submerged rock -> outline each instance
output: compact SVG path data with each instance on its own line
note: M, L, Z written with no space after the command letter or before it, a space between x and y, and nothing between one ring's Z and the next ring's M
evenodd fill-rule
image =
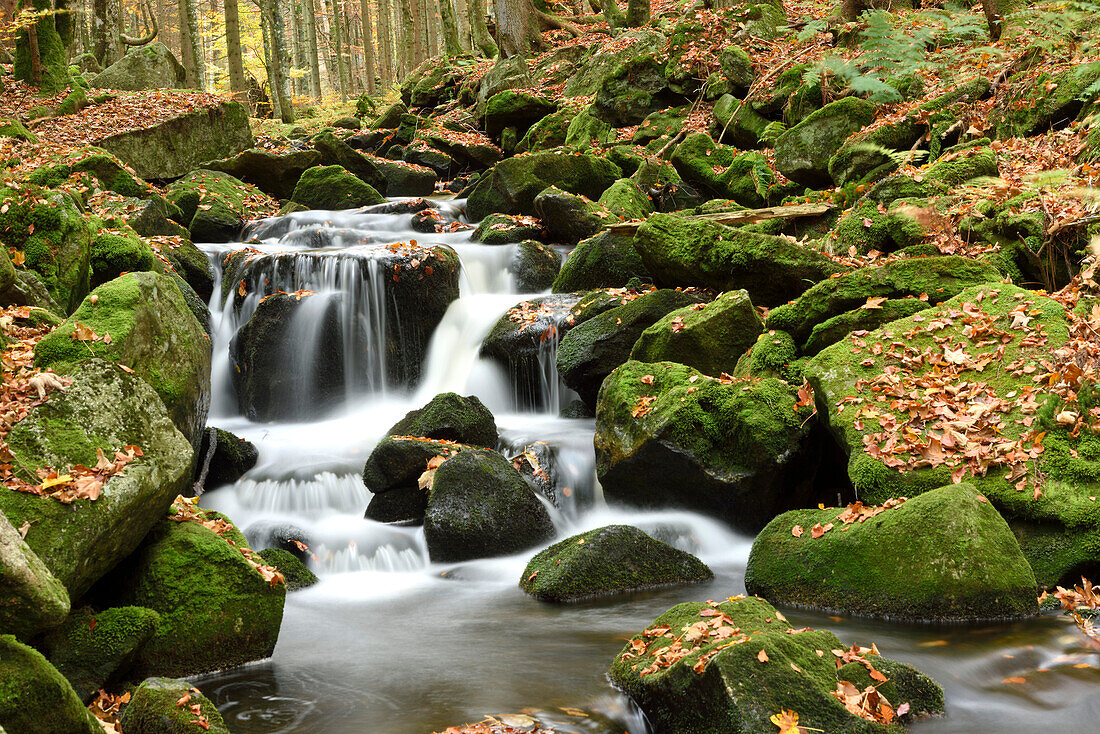
M666 586L706 582L714 577L708 567L692 555L653 538L637 528L623 525L613 525L586 532L559 542L536 555L528 564L520 581L520 587L529 594L546 602L571 602Z
M201 729L216 734L229 734L229 730L214 704L196 688L184 680L154 677L146 679L134 692L131 701L124 709L119 722L127 734L193 734ZM181 699L186 704L180 706Z
M792 629L777 610L761 599L739 597L720 603L681 603L660 616L626 645L609 668L608 678L641 708L656 734L727 734L731 732L773 732L773 717L788 711L796 713L798 726L833 733L866 734L900 731L902 726L878 723L887 716L896 721L896 712L907 704L904 722L921 715L944 713L943 692L936 683L910 666L867 651L840 666L832 650L845 651L847 647L828 630ZM876 694L865 699L880 721L867 720L850 712L834 692L857 696L869 690ZM872 668L880 674L877 680L871 677Z
M1037 614L1035 578L1008 525L988 502L982 502L972 484L957 484L930 491L903 502L888 500L886 508L856 504L845 509L795 510L776 517L757 537L746 569L746 590L777 604L822 609L834 613L887 618L893 620L968 622L1022 618Z
M0 729L12 734L102 734L103 730L92 714L86 709L68 682L38 651L17 641L11 635L0 635Z

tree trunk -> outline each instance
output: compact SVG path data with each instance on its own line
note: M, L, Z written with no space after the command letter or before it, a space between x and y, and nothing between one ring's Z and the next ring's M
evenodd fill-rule
M362 38L364 50L364 59L366 79L366 93L372 96L376 94L376 58L373 35L374 25L371 20L369 0L360 0Z
M106 67L118 60L122 55L121 43L119 31L118 6L118 0L93 0L93 17L92 24L93 54L100 65Z
M500 0L493 3L497 22L497 33L502 55L506 57L525 54L541 47L541 36L538 15L532 0ZM604 0L610 3L614 0Z
M273 112L278 113L283 123L292 123L295 119L289 82L290 54L287 45L286 37L279 0L264 0L261 10L267 34L269 80L272 92Z
M640 27L649 23L651 16L651 5L650 0L628 0L626 16L626 25L630 27ZM608 0L610 3L614 0Z
M67 55L55 25L55 15L47 15L37 19L35 23L19 31L16 36L14 75L16 79L40 88L42 94L54 94L66 88L71 80L68 73ZM50 0L34 0L27 3L19 3L17 10L30 5L37 10L52 10Z
M235 98L242 98L247 94L248 86L245 75L242 51L238 0L224 0L226 44L230 91Z
M380 49L382 61L381 65L383 84L383 88L389 88L395 81L397 77L397 54L394 39L394 26L392 0L379 0L378 9L379 22L378 26Z
M342 99L346 99L348 89L346 79L343 49L343 35L341 31L339 0L331 0L331 10L330 24L331 42L334 49L334 61L337 80L336 86Z
M491 58L497 56L499 52L498 48L488 31L486 21L486 5L485 0L466 0L467 4L468 16L474 42L477 48L484 57ZM505 2L510 0L500 0Z
M196 0L178 0L180 24L181 62L186 72L186 82L188 87L201 90L205 88L204 63L202 52Z
M319 101L322 95L318 44L316 28L316 12L314 0L304 0L305 41L309 82L309 95Z
M626 23L626 19L619 8L616 0L600 0L601 8L605 18L609 24L613 35L616 35L619 31Z
M440 13L443 39L443 50L446 56L457 56L463 53L458 27L456 21L454 9L450 0L439 0Z

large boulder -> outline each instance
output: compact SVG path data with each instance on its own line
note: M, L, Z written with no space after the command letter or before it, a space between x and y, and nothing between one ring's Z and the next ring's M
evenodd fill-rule
M883 506L850 505L845 509L793 510L777 517L757 536L747 565L745 582L748 592L783 606L809 607L839 614L934 622L970 622L1030 617L1037 613L1035 577L1007 523L989 503L982 501L971 483L938 488L908 500L890 500Z
M699 286L722 291L747 290L754 304L771 307L794 299L815 283L848 269L822 253L779 237L750 232L703 220L691 220L664 214L653 214L638 230L634 243L646 268L660 287Z
M481 179L467 200L467 213L471 220L478 221L493 212L512 214L532 214L535 197L552 185L570 193L582 195L595 200L623 174L618 166L603 158L559 152L544 152L506 159L495 166L490 174Z
M678 290L664 289L653 291L599 314L571 328L562 338L558 347L556 362L561 379L590 406L594 406L599 389L604 380L614 369L628 360L635 343L646 329L652 326L668 313L700 302L699 298Z
M206 162L205 169L226 173L240 180L255 186L265 193L277 199L289 199L299 179L304 171L321 163L323 154L315 150L301 150L271 151L259 148L250 148L232 157Z
M214 703L186 680L154 677L145 680L134 692L129 704L124 709L119 722L127 734L193 734L200 729L215 734L229 734L229 730Z
M374 449L365 464L363 472L364 485L374 494L365 512L366 518L380 522L422 523L427 505L428 495L421 483L421 477L429 468L429 462L438 457L449 458L470 447L452 441L431 439L417 436L398 435L384 437Z
M943 692L937 684L908 665L884 658L869 650L850 650L828 630L794 629L774 607L759 598L734 597L724 602L686 603L673 607L632 638L615 659L608 672L609 679L641 708L655 734L727 734L731 732L771 732L785 712L792 712L799 728L841 734L873 734L904 731L896 722L898 710L908 710L908 717L943 713ZM838 694L856 697L876 719L861 718L847 709ZM851 655L843 663L834 652Z
M94 144L107 150L131 166L139 177L146 179L169 179L181 177L207 161L228 158L254 146L254 140L249 124L247 107L237 102L223 101L211 107L182 114L146 128L112 134L99 140Z
M692 368L671 362L647 363L631 361L616 369L603 383L596 409L596 432L594 440L598 476L607 499L643 507L681 507L716 516L741 529L756 532L781 511L810 503L819 449L811 434L811 409L797 402L796 389L774 378L757 381L739 381L709 377Z
M661 587L705 582L713 579L713 571L692 555L653 538L636 527L621 525L612 525L589 531L563 540L538 553L527 565L520 580L520 587L529 594L546 602L572 602Z
M971 287L939 306L832 345L804 363L803 370L813 386L818 414L848 456L848 475L863 502L880 504L891 497L912 497L960 479L970 481L1009 522L1040 585L1047 586L1071 579L1100 562L1100 505L1090 499L1100 493L1095 439L1089 424L1096 402L1094 387L1078 362L1079 346L1095 339L1085 319L1096 299L1061 295L1059 300L1003 283Z
M38 651L19 642L11 635L0 635L0 729L12 734L102 734L103 729L77 696L68 682Z
M809 188L824 188L832 185L832 179L829 173L829 162L849 137L870 123L874 118L877 108L874 103L855 97L847 97L825 105L780 135L775 144L776 165L779 171L788 178Z
M534 211L542 222L547 233L548 241L557 243L574 244L597 233L608 224L615 219L606 208L586 197L572 194L553 186L538 194L534 200Z
M143 272L162 267L157 260L151 247L146 241L132 232L124 230L120 231L103 230L97 233L93 239L91 257L91 285L94 289L128 272Z
M226 173L202 169L192 172L169 186L167 190L167 200L181 209L181 222L186 223L192 242L230 242L239 241L242 230L247 220L251 218L250 200L263 200L263 195L257 188Z
M660 53L664 51L667 43L665 36L648 28L621 33L614 44L595 44L591 53L583 61L578 72L567 81L563 91L565 97L587 96L598 93L605 79L613 74L620 65L632 58L648 53Z
M633 237L614 234L608 230L580 242L570 251L552 285L552 291L556 293L582 291L596 288L623 287L636 278L648 283L651 278L642 261L635 246Z
M142 47L134 48L89 81L89 86L93 88L123 90L180 89L185 86L185 69L163 43L155 42Z
M385 199L377 190L339 165L311 167L302 173L290 197L292 201L309 209L332 210L344 210L384 203Z
M517 138L521 138L532 125L547 115L556 111L558 105L551 100L524 92L507 90L498 93L489 98L485 106L484 119L485 131L490 137L499 140L505 128L514 128Z
M26 639L42 631L61 624L69 612L70 600L64 585L58 581L38 556L27 545L16 528L12 526L0 511L0 629Z
M1027 84L1017 84L1010 93L998 94L997 102L989 115L990 126L999 138L1026 137L1041 134L1052 128L1060 128L1076 119L1084 119L1096 99L1100 97L1100 62L1094 61L1090 63L1076 64L1056 73L1046 72Z
M313 137L312 142L322 159L319 163L324 166L340 166L382 194L388 193L386 179L379 167L382 160L371 156L365 155L352 148L349 143L337 137L332 132L323 132Z
M0 212L0 241L24 254L26 268L35 272L50 296L67 314L75 309L87 293L90 285L90 264L92 233L91 221L83 215L79 206L69 193L24 185L18 191L8 188L0 188L0 197L5 203L5 211Z
M195 445L204 426L210 401L211 343L202 326L189 309L176 282L166 276L151 272L132 272L98 287L65 322L38 343L35 353L36 366L69 372L90 356L124 364L153 387L181 432Z
M440 440L447 440L480 447L495 448L497 441L497 428L493 415L476 396L463 397L449 392L436 395L424 406L409 412L386 432L390 436L417 436Z
M545 507L520 474L502 454L486 450L468 450L444 461L434 471L424 518L424 532L430 557L434 562L456 562L515 553L550 539L554 533L553 524Z
M35 470L48 468L62 474L73 465L96 466L98 449L111 459L115 452L134 445L144 453L105 483L97 499L77 499L66 505L51 497L16 491L0 492L0 509L15 528L29 522L25 541L74 598L81 596L96 580L134 550L176 497L189 485L193 449L175 427L156 392L138 376L129 374L112 361L90 359L76 366L70 375L73 383L54 393L13 427L7 438L14 464L30 472L22 479L39 482Z
M658 110L662 105L661 94L666 90L665 65L659 61L654 53L642 53L622 62L609 74L602 79L593 106L593 111L598 117L616 127L623 127L640 124L648 115Z
M716 197L735 200L740 205L748 207L762 207L766 205L769 192L775 182L775 175L763 154L753 151L742 153L728 146L716 144L708 134L700 132L689 135L674 149L671 160L677 172L683 179Z
M642 332L631 350L630 359L645 362L671 361L694 367L705 374L715 376L733 372L741 355L753 346L763 330L763 323L744 290L722 294L709 303L697 303L670 312Z
M107 606L141 606L159 613L155 635L134 654L128 675L139 678L150 675L186 676L226 668L268 657L274 649L281 624L286 588L283 580L251 550L244 536L222 516L196 508L181 499L168 519L162 517L135 552L102 579L92 593L94 600Z

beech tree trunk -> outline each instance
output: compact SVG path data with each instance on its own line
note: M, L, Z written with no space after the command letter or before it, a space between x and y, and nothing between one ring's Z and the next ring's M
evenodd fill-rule
M122 53L119 33L118 0L93 0L92 36L93 42L93 53L98 63L104 67L108 66L121 58Z
M248 86L245 75L242 50L238 0L224 0L223 5L225 16L225 23L227 63L230 90L233 96L242 98L247 94Z
M626 19L619 8L616 0L600 0L600 4L605 18L609 24L613 35L616 35L619 31L626 23Z
M538 14L531 0L498 0L493 3L497 22L497 33L502 55L506 57L525 54L542 47ZM614 0L603 0L608 3Z
M454 10L450 0L439 0L440 12L443 40L443 50L446 56L455 56L460 55L464 52Z
M337 81L336 86L342 99L346 99L348 89L346 79L343 51L343 36L341 29L339 4L338 0L331 0L331 13L329 25L333 50L335 72Z
M372 96L376 94L376 58L373 35L374 25L371 21L371 16L369 0L360 0L362 38L364 53L364 63L366 79L366 93Z
M378 9L378 22L377 26L379 45L379 72L383 88L387 88L394 80L394 69L396 65L392 40L392 30L391 11L388 0L379 0Z
M650 0L628 0L628 4L625 21L627 26L632 27L640 27L649 23L651 16L651 5ZM608 2L614 2L614 0L608 0Z
M308 77L309 96L319 100L321 96L321 82L318 45L316 27L316 12L314 0L304 0L304 9L303 20L305 24L305 35Z
M278 114L283 123L292 123L295 119L289 80L290 56L281 11L280 0L264 0L261 11L267 35L269 79L272 93L273 112Z
M485 0L466 0L467 4L469 22L475 46L483 56L490 58L498 56L499 50L488 30L486 22L487 13Z
M204 59L202 52L196 0L179 0L178 4L180 24L181 62L186 72L186 82L188 87L201 90L205 88Z

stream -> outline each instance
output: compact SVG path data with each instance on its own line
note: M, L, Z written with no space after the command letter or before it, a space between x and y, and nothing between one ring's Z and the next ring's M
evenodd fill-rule
M194 680L220 709L234 734L426 734L495 714L534 711L564 732L647 734L645 718L607 683L603 672L628 638L676 603L744 594L743 573L752 540L707 517L682 511L649 512L606 505L596 481L592 443L594 420L557 417L572 395L556 380L550 349L541 403L546 411L523 411L505 369L479 356L481 341L509 307L536 294L516 293L507 267L516 247L474 244L470 230L431 235L413 231L411 215L368 211L304 212L255 224L256 272L266 272L269 286L289 292L307 288L323 299L340 293L341 327L374 344L383 330L379 274L346 264L369 257L372 249L409 239L452 247L461 259L460 293L432 335L419 385L402 387L387 384L386 367L370 356L345 356L346 392L338 408L299 422L251 422L240 413L231 380L230 340L258 305L262 293L212 298L213 398L209 422L254 442L260 453L258 464L234 485L207 489L202 505L228 514L258 550L280 537L305 538L320 584L288 595L278 644L271 659ZM390 526L363 519L371 495L360 479L363 463L386 430L406 413L445 391L477 395L495 415L504 449L544 440L553 450L558 507L552 513L559 537L614 523L634 525L699 557L716 572L711 584L638 594L611 601L560 606L537 602L516 586L533 549L517 556L446 565L429 563L422 529ZM1087 647L1070 620L1057 616L984 627L918 627L784 610L792 625L831 628L847 644L877 645L884 655L912 664L944 686L948 716L914 725L920 734L1062 730L1094 731L1100 718L1100 653ZM310 340L324 309L302 308L293 323L298 339L291 366L307 380L315 367ZM202 245L214 266L218 283L224 256L245 244ZM461 202L438 202L444 222L461 220Z

